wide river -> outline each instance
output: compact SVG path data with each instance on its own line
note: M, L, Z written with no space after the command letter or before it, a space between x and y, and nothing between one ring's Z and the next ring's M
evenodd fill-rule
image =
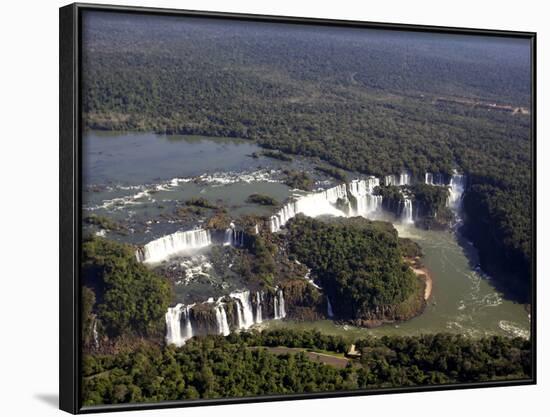
M323 187L327 181L313 172L313 163L299 158L289 163L263 157L252 159L251 154L262 150L251 142L222 138L171 136L149 134L88 132L84 137L84 213L103 215L129 224L130 233L121 235L107 234L108 238L142 244L168 233L192 227L177 222L169 216L181 202L191 197L204 196L227 207L230 214L256 213L267 214L267 208L246 204L246 197L253 193L268 194L282 202L292 191L281 182L281 171L290 168L310 171ZM476 270L477 252L469 243L452 231L427 231L395 223L400 236L409 237L420 245L425 255L423 261L433 277L433 291L425 311L421 316L397 325L385 325L375 329L366 329L343 325L327 320L312 322L272 321L261 325L267 327L315 328L326 333L346 335L353 337L368 335L410 335L439 332L454 332L472 336L481 336L495 334L529 337L529 316L524 305L508 300L492 285L491 279Z

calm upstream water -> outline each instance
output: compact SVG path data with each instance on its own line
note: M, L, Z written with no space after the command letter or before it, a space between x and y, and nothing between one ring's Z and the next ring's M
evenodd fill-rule
M188 177L207 173L237 171L242 171L250 168L254 160L246 156L261 149L250 141L226 138L210 138L198 136L158 135L151 133L130 133L91 131L84 135L83 142L84 168L83 172L85 184L105 184L136 185L152 183L161 179L169 179L177 177Z
M313 165L304 159L297 158L292 162L284 162L263 157L252 159L251 154L262 150L251 142L233 139L190 136L170 136L141 133L92 132L87 133L83 139L84 150L83 171L85 192L83 197L85 214L94 214L109 217L124 224L128 229L126 234L107 234L108 238L136 244L143 244L176 230L188 230L201 225L188 223L174 216L175 210L191 197L204 197L227 208L230 215L251 214L270 214L273 209L246 203L246 198L253 193L269 194L282 203L291 193L291 189L282 183L282 170L290 168L304 170L314 173ZM400 236L409 237L419 243L425 254L424 263L431 273L433 280L432 296L424 314L407 322L396 325L387 325L374 329L364 329L335 323L329 320L303 323L288 321L264 322L265 327L315 328L327 333L358 337L366 335L412 335L445 331L477 336L494 334L528 336L530 326L528 313L524 306L505 299L493 286L490 279L476 270L477 256L475 249L467 242L459 242L456 233L440 231L427 231L395 224ZM179 288L178 293L185 292L185 288Z
M282 183L282 169L293 168L304 169L302 161L284 162L265 157L253 158L252 154L262 150L252 142L237 139L190 136L171 136L148 133L124 133L91 131L84 135L83 142L83 204L85 213L109 217L123 224L131 233L109 237L133 244L143 244L169 233L184 229L191 229L198 224L188 224L174 214L190 198L201 197L226 208L231 215L253 214L266 215L271 214L271 209L245 202L249 195L255 193L269 194L279 201L284 201L289 195L289 188Z

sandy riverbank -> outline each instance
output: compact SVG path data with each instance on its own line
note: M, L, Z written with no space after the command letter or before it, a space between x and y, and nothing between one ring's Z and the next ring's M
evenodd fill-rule
M433 285L433 281L430 273L427 268L424 267L420 268L415 268L411 266L411 268L416 275L423 278L425 283L425 287L424 298L426 301L430 298L432 291Z

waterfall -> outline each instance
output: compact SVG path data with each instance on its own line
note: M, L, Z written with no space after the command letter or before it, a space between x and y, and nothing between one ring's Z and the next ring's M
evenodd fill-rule
M237 314L237 328L239 329L244 327L244 321L243 316L241 303L239 301L235 301L235 306Z
M326 297L327 301L327 314L329 318L330 318L334 317L334 313L332 307L329 297L328 296Z
M259 227L257 223L255 226L255 234L258 235L259 233Z
M411 184L411 177L409 173L405 173L405 172L400 174L399 184L400 186L409 185Z
M165 318L167 330L166 340L167 344L174 344L181 347L181 325L180 321L181 317L181 310L182 304L178 304L172 308L168 308Z
M227 246L231 245L235 247L244 247L244 232L241 230L237 230L234 223L230 222L230 227L225 230L223 246Z
M315 283L313 279L311 277L311 270L312 269L308 268L307 272L304 277L305 280L311 285L320 290L322 290L322 287L321 287ZM296 262L298 262L297 260Z
M434 185L433 178L433 174L431 173L426 172L425 175L425 184L432 185Z
M447 206L455 209L459 209L461 201L465 186L465 177L462 175L457 173L456 169L451 177L449 186L450 190L449 196L447 202Z
M403 207L401 215L401 222L407 224L414 224L413 215L413 209L412 200L408 198L405 198L403 202Z
M382 196L374 195L373 194L375 187L379 186L379 178L371 177L366 180L355 180L348 184L348 191L350 196L349 198L352 203L352 210L350 214L354 216L366 216L380 210L382 205Z
M255 322L258 323L262 323L263 320L262 307L263 292L259 291L257 292L256 293L256 315Z
M136 251L136 257L139 262L152 263L161 262L173 255L180 253L205 247L211 244L210 230L198 229L187 231L181 231L161 237L146 244L143 248Z
M307 195L297 197L288 203L270 218L270 226L272 232L277 232L285 225L287 221L294 217L299 213L312 217L316 217L321 215L344 216L366 216L379 210L382 205L382 196L373 195L373 191L379 184L379 179L374 177L370 177L365 180L355 180L347 184L342 184L323 191L311 193ZM338 201L348 202L345 208L337 206Z
M218 301L218 303L215 307L216 317L218 332L220 334L224 336L226 336L230 334L230 330L228 322L224 304L223 304Z
M387 186L393 186L397 185L397 179L395 175L388 175L384 177L384 185Z
M312 217L316 217L322 215L344 216L346 214L335 206L339 199L347 199L346 185L342 184L322 191L311 193L306 195L297 197L282 207L270 220L272 232L277 232L289 220L294 217L299 213Z
M177 304L175 307L169 308L165 316L167 331L166 340L168 344L174 344L177 346L181 346L185 344L185 341L193 337L193 330L190 315L190 309L196 304L189 305Z
M284 318L286 317L285 302L282 289L281 288L278 292L279 300L279 310L280 308L279 314L280 318Z
M435 174L427 172L425 174L425 184L436 186L447 186L447 184L443 174L439 173L435 173Z
M399 176L395 175L388 175L384 177L384 184L387 186L401 186L410 185L411 183L411 176L410 174L406 172L402 172Z
M252 305L250 301L250 292L247 290L240 292L234 292L229 295L236 301L237 316L238 322L237 327L240 329L247 329L254 324L254 320L253 316Z
M210 305L217 321L215 329L207 323L202 324L196 321L196 316L192 320L191 315L191 310L196 304L185 305L181 304L168 308L165 317L167 331L166 334L166 340L167 344L174 344L181 347L188 340L197 334L213 333L225 336L230 335L231 329L228 320L226 309L227 303L222 301L226 297L221 297L216 301L211 297L203 303ZM252 296L248 290L230 293L229 297L235 301L234 305L236 310L237 321L236 325L237 329L247 329L256 323L262 323L264 319L263 303L265 294L261 291L255 292ZM274 298L277 306L276 309L277 318L282 318L286 316L285 305L282 290L278 290ZM255 311L254 313L252 302L254 297Z
M239 230L233 229L233 245L236 247L243 247L244 245L244 232L241 230Z
M224 241L223 245L225 246L229 246L233 244L233 229L231 228L227 228L225 231L224 237Z
M99 347L99 338L97 328L97 318L94 318L93 326L92 331L93 335L94 343L95 348L98 349Z
M278 289L275 295L273 300L274 302L274 319L281 319L285 317L286 317L285 302L282 289Z
M272 232L278 232L292 218L301 213L310 217L317 217L323 215L340 216L344 217L355 216L370 217L382 208L383 196L374 195L375 188L380 185L380 180L375 177L360 180L354 180L347 184L341 184L325 190L295 197L270 218L270 227ZM447 205L456 208L461 199L465 184L465 178L455 171L451 178L450 186L450 194ZM388 175L383 178L386 185L404 186L412 184L411 173L403 172L398 175ZM401 214L401 222L408 224L414 224L413 201L409 198L404 199ZM445 186L445 177L440 173L434 173L425 172L425 184Z

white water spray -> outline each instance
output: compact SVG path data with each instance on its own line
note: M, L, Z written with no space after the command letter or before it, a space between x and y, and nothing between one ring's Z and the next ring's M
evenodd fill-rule
M174 255L202 248L211 245L211 240L210 231L202 229L196 229L188 231L181 231L161 237L146 244L143 248L136 251L136 258L139 262L150 263L156 263L161 262Z
M240 329L247 329L251 327L254 323L254 319L253 315L252 304L250 300L250 292L247 290L240 292L234 292L229 295L236 301L237 316L238 320L237 327Z

